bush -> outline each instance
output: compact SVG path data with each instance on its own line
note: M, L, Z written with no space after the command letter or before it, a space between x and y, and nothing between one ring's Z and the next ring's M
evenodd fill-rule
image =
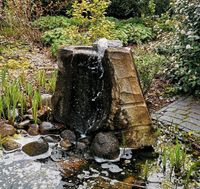
M77 25L80 24L78 21L72 18L68 18L63 16L44 16L40 17L40 18L33 22L33 26L36 27L37 27L42 31L53 30L51 29L66 27L73 25Z
M163 68L164 70L164 65L166 61L166 59L165 57L144 48L136 48L133 50L133 54L135 61L135 62L139 76L141 83L142 88L144 93L146 93L151 85L152 82L156 75L157 74L162 71Z
M177 33L175 41L173 44L174 48L173 56L175 60L172 65L172 69L170 73L170 76L176 84L180 92L182 92L200 96L200 12L199 3L196 1L192 2L188 0L179 0L176 4L177 9L176 12L180 19L180 26Z
M133 17L135 16L140 17L142 14L147 15L151 14L151 10L149 8L149 3L154 3L155 5L155 9L154 13L157 15L160 15L168 10L170 6L170 0L112 0L112 2L109 7L108 10L108 15L111 16L122 19L127 18Z
M119 39L126 45L132 43L139 43L144 42L148 40L153 38L153 36L152 29L147 27L142 24L128 23L124 24L122 23L121 25L120 23L114 32L118 39Z

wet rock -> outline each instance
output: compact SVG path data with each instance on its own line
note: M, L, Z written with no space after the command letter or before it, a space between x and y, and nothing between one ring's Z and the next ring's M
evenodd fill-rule
M32 136L36 136L39 135L39 126L36 124L32 124L29 126L28 133L28 134Z
M22 129L19 129L15 132L18 134L27 135L28 134L26 130Z
M61 148L60 147L56 147L52 149L54 150L51 152L51 156L50 156L53 161L58 162L62 160L67 158L68 156L67 152Z
M42 105L50 107L52 107L51 102L52 95L48 94L42 94L41 97L41 101Z
M67 139L65 139L60 142L60 146L64 148L65 150L69 150L69 149L72 145L70 141Z
M49 122L42 122L40 126L39 127L40 133L44 135L47 134L57 134L63 129L63 125L61 124L53 124Z
M0 124L0 133L1 137L11 136L15 134L16 133L16 129L11 125L3 123L2 126L0 122Z
M118 157L120 152L119 147L119 143L117 138L111 133L105 133L101 132L97 134L92 142L91 149L91 153L92 151L93 155L101 158L110 159L116 159Z
M35 156L43 154L47 152L49 148L49 146L47 142L41 139L37 140L39 141L32 142L27 144L22 147L22 151L26 153L27 155L31 156Z
M46 142L52 143L56 143L60 142L61 138L59 136L53 135L50 135L42 137Z
M30 123L30 120L26 120L20 123L16 126L18 129L23 129L27 128Z
M26 119L33 120L33 115L31 114L25 114L24 116L23 114L23 119Z
M72 176L82 169L86 164L87 163L84 159L80 159L76 157L69 157L69 158L63 161L58 162L58 166L60 170L64 175L65 176L67 177Z
M86 143L82 142L77 142L76 145L76 149L82 151L86 150L88 146L87 147Z
M42 121L44 121L48 120L48 119L50 115L50 109L45 108L38 111L38 119Z
M8 140L4 142L3 145L4 149L7 151L12 151L20 148L21 146L22 145L13 140Z
M71 142L75 142L76 140L76 135L74 134L75 133L70 130L65 130L63 131L62 131L60 135L63 139L67 139Z

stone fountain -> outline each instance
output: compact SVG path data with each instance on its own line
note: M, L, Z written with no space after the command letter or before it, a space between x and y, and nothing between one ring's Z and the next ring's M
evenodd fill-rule
M105 154L97 152L94 148L106 149L108 154L114 151L109 148L109 143L113 145L118 143L125 147L135 149L141 148L145 146L151 146L155 141L150 117L141 89L136 69L130 48L122 47L121 42L117 40L111 41L105 39L101 39L92 46L69 46L60 49L58 53L58 66L59 68L55 93L52 99L53 111L53 117L57 122L64 123L66 128L75 132L78 138L83 138L89 136L92 138L92 150L95 155L108 158ZM111 158L115 158L118 153L117 150L114 154Z

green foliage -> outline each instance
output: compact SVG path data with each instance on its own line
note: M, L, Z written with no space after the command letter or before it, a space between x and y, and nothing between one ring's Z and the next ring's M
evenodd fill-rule
M153 14L160 15L168 10L170 6L170 0L128 0L112 0L112 2L109 7L108 10L108 15L111 16L122 19L123 18L128 18L136 16L139 17L143 14L148 15Z
M116 25L116 29L113 31L119 40L120 39L124 44L133 43L139 43L152 39L153 37L152 29L140 23L137 23L138 21L135 22L135 19L129 19L127 20L120 20L122 21L117 20L115 23Z
M113 31L114 27L115 27L114 22L109 21L105 16L105 12L109 2L108 0L97 0L89 2L89 1L84 0L80 2L75 1L73 5L73 13L72 11L73 18L56 17L52 18L53 22L49 21L52 20L44 17L40 20L35 21L36 25L38 25L41 30L45 31L42 37L42 41L46 44L51 46L51 50L54 55L58 48L62 45L88 45L92 43L99 38L104 38L111 39L115 38Z
M170 45L174 46L172 70L171 68L170 72L170 77L172 78L180 92L182 92L200 96L200 42L199 44L200 36L200 13L199 4L197 1L191 2L188 0L184 0L182 1L177 1L175 6L177 7L176 12L179 17L180 21L179 27L177 30L176 40L175 38L174 42Z
M161 72L166 61L165 57L153 52L152 51L140 48L138 48L133 50L135 61L135 62L141 81L142 88L145 94L147 92L152 82L156 75L157 74L158 74L160 70Z
M37 27L42 31L53 30L51 29L59 28L70 27L68 26L76 25L80 24L76 19L64 17L65 16L43 16L33 22L33 26L36 27Z

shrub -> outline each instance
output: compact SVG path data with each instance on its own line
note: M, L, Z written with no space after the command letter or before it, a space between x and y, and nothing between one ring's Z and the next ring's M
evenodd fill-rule
M140 43L148 40L153 38L151 37L153 37L151 28L146 27L142 24L133 24L130 23L122 25L116 29L115 34L119 40L120 39L124 44L135 43Z
M173 56L175 60L172 65L172 69L170 72L170 76L176 84L180 92L182 92L200 96L200 12L199 3L196 1L183 0L179 0L175 3L177 8L176 12L180 19L180 25L177 31L176 38L172 44L174 48Z
M66 27L73 25L78 25L79 23L78 21L72 18L68 18L63 16L43 16L33 22L33 26L36 27L37 27L42 31L53 30L51 29Z
M112 2L109 7L108 10L108 15L111 16L122 19L131 17L138 16L140 17L142 14L149 15L151 12L148 5L153 3L154 5L155 3L154 12L156 15L160 15L168 10L170 6L170 0L112 0ZM150 7L152 7L151 5Z
M133 54L135 61L135 62L140 79L142 88L145 94L147 92L152 82L156 75L157 74L162 71L164 65L166 61L165 57L157 54L157 53L151 51L144 48L137 48L133 49Z

